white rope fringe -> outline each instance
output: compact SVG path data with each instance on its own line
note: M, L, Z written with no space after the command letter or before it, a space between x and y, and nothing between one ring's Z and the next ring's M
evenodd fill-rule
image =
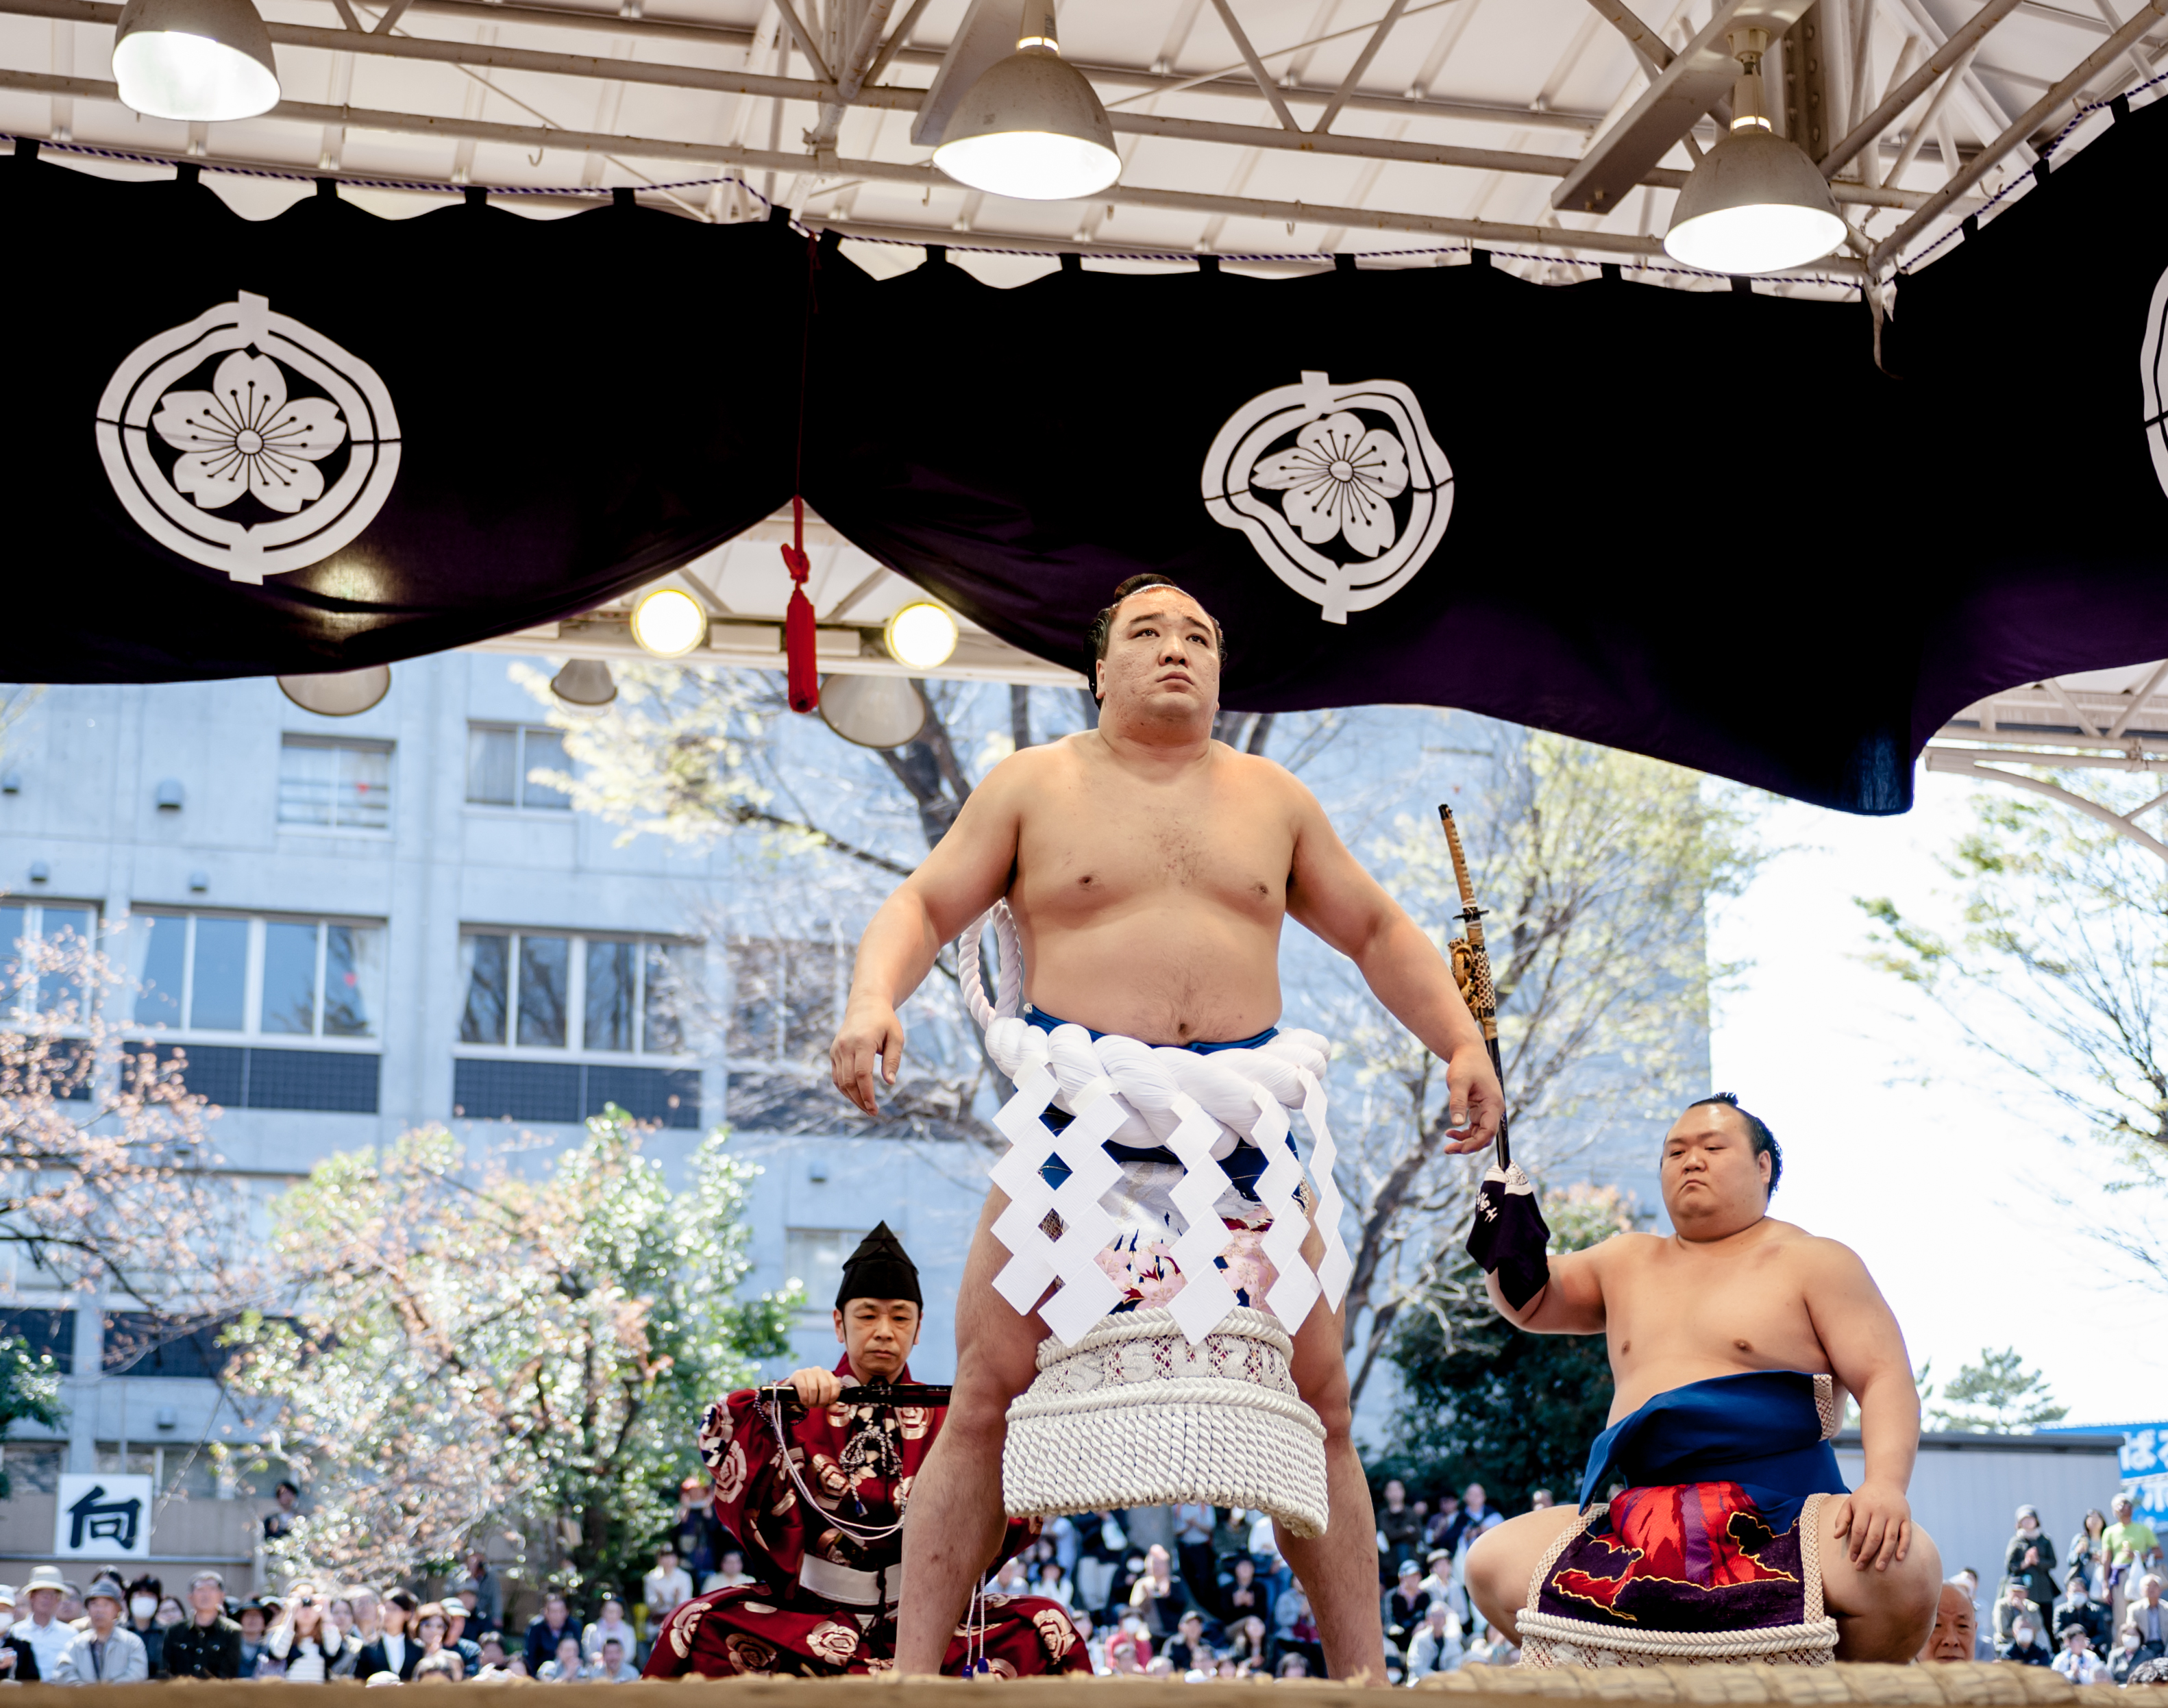
M1283 1324L1264 1312L1237 1307L1198 1344L1189 1343L1169 1309L1145 1309L1105 1320L1071 1347L1049 1338L1039 1348L1039 1376L1010 1406L1002 1470L1006 1509L1012 1519L1189 1502L1266 1510L1297 1537L1322 1535L1327 1514L1323 1426L1297 1393L1288 1361L1293 1347Z
M1839 1634L1836 1620L1825 1614L1820 1555L1821 1509L1827 1496L1819 1493L1807 1497L1799 1520L1804 1587L1802 1623L1724 1631L1674 1631L1625 1628L1542 1612L1538 1603L1542 1585L1571 1542L1606 1514L1607 1504L1593 1504L1554 1541L1531 1575L1526 1605L1516 1618L1522 1640L1522 1666L1538 1669L1704 1665L1740 1661L1818 1667L1832 1663Z
M1121 1299L1097 1260L1117 1230L1097 1201L1120 1175L1103 1146L1166 1147L1182 1162L1186 1176L1171 1194L1187 1225L1169 1253L1185 1283L1170 1302L1177 1323L1195 1345L1238 1306L1216 1263L1230 1236L1214 1207L1231 1184L1219 1164L1242 1142L1256 1143L1267 1159L1254 1188L1273 1221L1260 1243L1278 1275L1264 1303L1292 1329L1302 1323L1320 1296L1336 1310L1353 1268L1339 1223L1346 1204L1331 1173L1336 1157L1322 1080L1331 1045L1318 1033L1289 1028L1259 1048L1198 1052L1151 1046L1115 1034L1094 1040L1081 1025L1060 1025L1049 1034L1021 1018L1023 962L1008 904L999 902L959 939L959 981L992 1061L1018 1089L995 1120L1012 1144L991 1175L1011 1201L992 1230L1012 1254L994 1286L1020 1313L1027 1313L1056 1279L1063 1285L1039 1313L1063 1343L1076 1343ZM1300 1253L1310 1224L1298 1195L1304 1173L1288 1141L1290 1111L1299 1110L1310 1130L1323 1254L1314 1274ZM997 1001L988 1004L980 974L980 934L991 926L997 939ZM1047 1187L1039 1169L1051 1158L1072 1171L1060 1188ZM1076 1117L1059 1136L1041 1118L1050 1105ZM1044 1231L1049 1211L1060 1218L1059 1240Z

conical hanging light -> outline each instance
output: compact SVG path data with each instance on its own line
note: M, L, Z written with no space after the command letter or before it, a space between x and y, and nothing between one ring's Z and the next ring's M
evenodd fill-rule
M917 687L907 678L881 676L830 676L820 685L819 714L837 734L854 744L878 749L895 748L916 739L927 723L927 706Z
M1105 110L1087 78L1060 58L1051 0L1028 0L1016 53L991 67L975 82L951 118L933 160L948 176L974 188L1006 197L1049 201L1087 198L1117 181L1122 166Z
M1844 241L1846 228L1823 174L1796 144L1776 135L1766 111L1760 65L1767 44L1767 31L1756 28L1731 33L1729 41L1743 69L1735 83L1731 129L1698 163L1676 199L1664 245L1667 253L1684 265L1730 275L1762 274L1804 264L1829 253Z
M569 660L552 678L550 685L555 699L563 709L578 715L600 716L617 698L618 692L607 663L598 660Z
M120 99L145 116L194 122L212 122L252 117L273 108L281 98L272 44L263 21L249 0L127 0L118 21L112 62Z

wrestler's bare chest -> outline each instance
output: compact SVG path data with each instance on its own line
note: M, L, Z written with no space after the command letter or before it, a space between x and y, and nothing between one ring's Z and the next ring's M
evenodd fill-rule
M1808 1309L1799 1239L1783 1236L1733 1249L1682 1247L1681 1243L1650 1235L1629 1235L1610 1243L1602 1271L1607 1335L1615 1385L1613 1421L1631 1412L1657 1392L1708 1378L1770 1368L1826 1373L1832 1368Z
M1210 764L1170 778L1131 773L1071 751L1040 773L1022 812L1009 899L1023 938L1031 1000L1047 1012L1094 1027L1168 1043L1247 1037L1276 1022L1280 1007L1276 957L1294 847L1294 823L1284 793L1259 763L1216 748Z

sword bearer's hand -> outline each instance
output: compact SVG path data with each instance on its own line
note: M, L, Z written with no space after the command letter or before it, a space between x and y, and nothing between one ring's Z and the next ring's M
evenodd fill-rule
M842 1381L832 1371L809 1366L794 1372L788 1379L808 1413L825 1408L837 1401L842 1391Z
M1504 1096L1485 1043L1479 1040L1456 1048L1447 1060L1448 1143L1444 1148L1448 1154L1458 1154L1479 1151L1496 1139Z
M1833 1521L1833 1535L1849 1541L1848 1557L1855 1568L1887 1570L1891 1564L1902 1562L1910 1551L1911 1528L1909 1503L1901 1488L1869 1479L1840 1503Z
M876 1072L881 1083L891 1087L895 1082L904 1047L904 1029L892 1005L874 998L854 995L847 1009L842 1025L832 1048L832 1075L837 1089L867 1114L878 1117Z

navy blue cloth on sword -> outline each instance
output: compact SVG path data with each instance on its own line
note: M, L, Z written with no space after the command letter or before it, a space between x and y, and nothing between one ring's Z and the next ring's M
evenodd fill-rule
M1716 1482L1738 1483L1776 1530L1789 1530L1810 1493L1849 1493L1823 1428L1812 1374L1789 1371L1763 1371L1706 1379L1660 1393L1600 1434L1591 1446L1580 1494L1582 1509L1602 1498L1613 1483L1636 1488Z
M1257 1147L1245 1140L1220 1164L1237 1191L1246 1198L1256 1199L1255 1183L1267 1165L1263 1154ZM1138 1148L1108 1142L1103 1148L1117 1163L1159 1163L1180 1167L1180 1159L1166 1146ZM1178 1047L1202 1055L1225 1050L1261 1048L1278 1035L1276 1026L1244 1040L1215 1042L1200 1041ZM1049 1186L1059 1188L1074 1171L1058 1158L1049 1157L1039 1170ZM1027 1004L1023 1016L1028 1024L1049 1033L1067 1022ZM1066 1111L1049 1106L1041 1117L1049 1128L1058 1134L1075 1119ZM1086 1028L1093 1042L1108 1035Z

